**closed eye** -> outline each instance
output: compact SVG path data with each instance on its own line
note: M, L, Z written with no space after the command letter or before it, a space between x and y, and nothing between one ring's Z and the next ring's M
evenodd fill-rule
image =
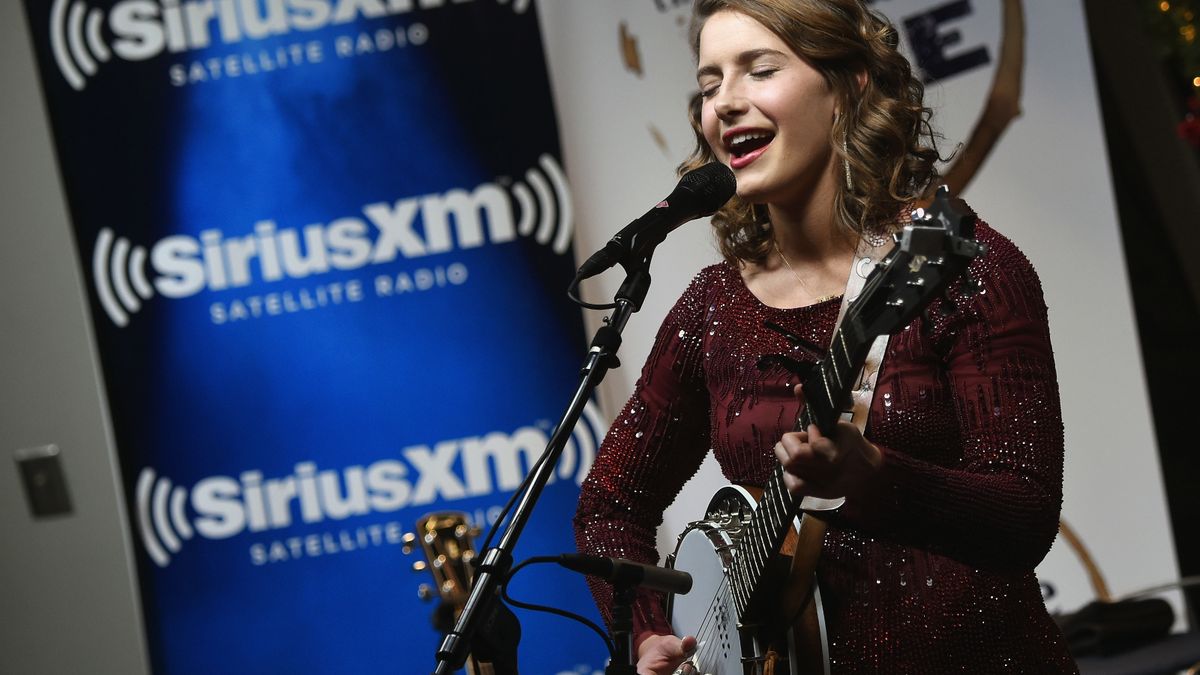
M701 70L698 74L697 83L702 98L709 98L715 94L719 88L723 80L723 75L721 71L714 67L709 67Z

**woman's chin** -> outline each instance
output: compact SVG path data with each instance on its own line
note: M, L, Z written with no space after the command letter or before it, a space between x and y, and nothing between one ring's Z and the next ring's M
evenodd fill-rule
M769 192L752 182L748 182L739 181L737 187L736 193L740 200L745 203L755 205L769 202Z

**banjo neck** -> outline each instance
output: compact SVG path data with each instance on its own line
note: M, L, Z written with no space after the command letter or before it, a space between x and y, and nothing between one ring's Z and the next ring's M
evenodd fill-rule
M785 486L782 466L776 463L771 472L754 515L742 536L739 547L742 554L736 562L731 575L733 597L740 617L745 621L753 621L778 602L777 589L785 570L781 570L781 557L778 553L799 509L800 500L794 498ZM804 381L805 402L798 415L793 430L800 431L815 423L823 433L831 433L867 357L872 342L855 333L853 322L845 321L835 332L830 350Z

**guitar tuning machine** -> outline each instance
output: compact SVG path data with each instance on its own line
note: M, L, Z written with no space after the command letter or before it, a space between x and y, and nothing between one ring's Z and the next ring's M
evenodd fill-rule
M425 561L415 561L412 565L412 571L418 573L423 572L429 567Z
M813 342L790 331L781 325L768 319L763 322L764 327L784 337L792 346L806 351L819 358L823 356L825 351L821 346Z
M432 588L427 584L421 584L417 590L418 597L423 601L430 601L437 596L436 595Z
M417 539L415 534L410 532L403 535L401 539L401 547L404 554L411 554L415 548L416 539Z
M941 299L942 301L937 305L938 309L937 312L942 318L947 317L957 311L958 307L956 303L950 298L948 294L944 294ZM930 312L931 306L922 311L924 322L922 327L927 333L935 322Z
M766 369L773 364L779 366L802 379L806 378L816 364L811 363L801 362L786 355L778 354L767 354L760 356L755 366L761 371Z

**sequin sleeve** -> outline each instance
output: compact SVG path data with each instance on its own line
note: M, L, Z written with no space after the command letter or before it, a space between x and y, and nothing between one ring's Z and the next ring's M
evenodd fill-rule
M991 249L971 266L971 275L981 283L981 292L970 298L958 298L958 309L928 327L916 326L892 341L888 358L899 357L917 341L926 340L940 373L934 374L947 392L955 413L959 446L910 453L905 445L945 436L940 429L914 429L901 423L910 403L924 394L919 363L893 367L885 363L873 405L868 437L883 449L885 459L880 483L869 498L847 504L841 518L851 527L885 539L919 547L963 561L969 565L1003 571L1031 570L1044 557L1055 537L1062 498L1063 432L1057 382L1041 285L1030 262L1012 243L981 223L978 235Z
M706 274L698 275L665 318L632 395L611 426L582 489L574 523L578 550L586 554L623 558L649 564L657 564L656 533L664 511L688 479L695 474L708 449L708 401L704 383L701 335L704 319ZM640 589L634 609L634 636L650 631L669 634L661 594ZM606 622L611 622L612 587L589 578L591 590Z

